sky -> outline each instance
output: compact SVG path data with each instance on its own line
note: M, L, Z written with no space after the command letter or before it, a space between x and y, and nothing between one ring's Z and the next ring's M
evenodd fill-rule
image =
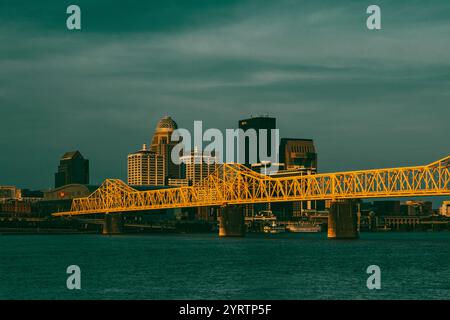
M183 128L191 129L195 120L203 120L203 128L236 128L239 119L265 114L276 117L281 137L314 139L319 158L319 171L324 172L427 164L450 154L450 1L287 1L138 1L70 0L39 1L1 0L0 6L0 185L14 185L24 188L52 188L59 159L66 151L79 150L90 162L91 184L100 184L106 177L126 180L127 154L138 150L144 142L149 144L158 119L168 114ZM66 8L71 4L80 5L82 30L72 32L66 28ZM382 29L373 31L366 28L366 7L375 3L381 7Z

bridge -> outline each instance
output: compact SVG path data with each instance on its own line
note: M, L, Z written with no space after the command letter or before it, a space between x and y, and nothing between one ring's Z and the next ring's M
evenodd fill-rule
M190 186L143 191L134 189L118 179L107 179L97 190L87 197L74 199L70 211L54 213L54 216L76 216L102 213L106 214L174 208L201 207L207 206L214 207L230 208L246 204L294 201L323 200L330 200L337 204L337 210L352 210L338 203L349 203L351 199L386 198L430 196L450 196L450 156L442 159L427 165L318 174L281 177L260 174L249 169L242 164L230 163L223 164L212 174L195 185ZM237 216L225 208L224 215Z

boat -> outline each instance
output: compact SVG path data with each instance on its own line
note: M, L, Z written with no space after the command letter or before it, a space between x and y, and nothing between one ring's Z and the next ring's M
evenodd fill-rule
M317 224L309 223L290 223L286 226L286 230L289 232L298 233L316 233L321 232L321 226Z
M263 229L264 233L276 234L281 233L286 231L285 227L281 226L282 225L277 225L275 221L274 221L269 225L265 225Z
M380 226L376 228L376 231L383 232L387 232L392 231L392 228L391 228L386 225L384 226Z

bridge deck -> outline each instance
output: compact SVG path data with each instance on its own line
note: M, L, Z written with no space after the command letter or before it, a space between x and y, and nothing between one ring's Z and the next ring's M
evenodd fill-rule
M320 174L283 177L275 177L259 174L239 164L223 164L212 174L199 183L193 186L145 191L137 191L118 179L108 179L94 192L89 197L73 199L71 211L55 213L56 216L119 212L139 211L172 208L194 207L273 202L317 200L331 200L365 198L383 198L429 196L445 196L450 195L450 156L427 165L421 166L366 170Z

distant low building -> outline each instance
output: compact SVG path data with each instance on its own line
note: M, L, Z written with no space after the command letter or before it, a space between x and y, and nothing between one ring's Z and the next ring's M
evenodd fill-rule
M22 189L21 191L22 201L27 202L38 202L43 200L44 196L44 195L43 191L39 190Z
M79 184L71 184L45 191L44 192L44 201L68 200L71 200L75 198L86 197L88 196L98 188L98 186L94 186Z
M3 202L5 202L9 200L20 200L21 198L21 190L18 188L14 186L0 186L0 203Z
M43 200L43 195L42 191L25 189L20 189L14 186L0 186L0 213L6 213L13 214L13 216L18 216L24 214L31 214L37 206L37 204Z
M38 203L37 209L40 214L47 215L57 212L70 210L73 198L87 197L99 187L95 185L75 184L70 184L64 186L49 190L44 191L44 196L43 200Z
M439 211L440 215L448 217L450 217L450 201L444 201L441 206Z
M400 201L392 200L383 200L379 201L374 201L373 204L373 211L379 216L398 216L401 214L400 207Z
M428 215L432 215L433 212L432 207L432 202L426 201L415 201L409 200L411 201L405 201L407 202L401 204L401 214L404 215L409 216Z

